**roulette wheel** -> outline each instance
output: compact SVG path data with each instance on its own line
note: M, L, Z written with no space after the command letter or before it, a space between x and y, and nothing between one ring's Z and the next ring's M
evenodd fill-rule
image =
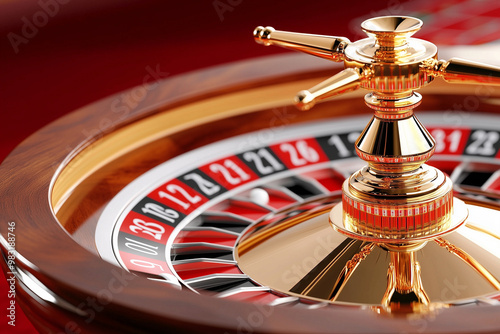
M500 200L498 90L488 85L497 83L498 69L459 61L439 62L432 44L411 39L420 21L399 17L393 26L383 20L370 20L363 27L373 37L353 43L345 39L316 37L320 44L294 40L303 36L258 27L255 39L265 44L280 44L323 56L345 61L346 69L304 56L281 56L229 65L189 74L130 90L138 103L132 108L113 108L115 98L106 99L56 121L24 142L0 167L10 173L2 182L2 195L23 202L27 210L19 211L7 202L2 203L2 248L5 271L16 275L19 301L40 332L142 332L153 331L225 333L378 332L382 333L427 332L496 333L500 327L496 316L500 308L499 247ZM300 111L289 102L294 93L326 79L325 84L299 94L298 104L307 109L317 99L356 90L314 107L311 111ZM363 100L359 86L376 92ZM427 132L411 112L416 105ZM464 81L464 86L450 85L437 77L450 81ZM364 103L376 111L370 127L364 128L373 113ZM364 52L352 55L352 46ZM326 53L323 42L333 43Z

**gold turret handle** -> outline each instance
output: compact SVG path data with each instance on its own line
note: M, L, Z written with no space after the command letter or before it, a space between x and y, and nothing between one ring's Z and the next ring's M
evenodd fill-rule
M500 85L500 67L458 58L453 58L448 61L432 59L422 65L424 69L428 69L428 73L434 77L442 77L446 82L453 83L479 84ZM364 80L369 80L371 76L370 71L363 68L354 69L348 68L307 90L303 90L298 93L294 100L297 107L302 110L309 110L318 102L346 92L350 92L359 88Z
M429 61L426 65L430 70L430 74L436 77L441 77L446 81L452 83L488 84L500 85L500 67L490 65L457 58L453 58L448 61L442 60L435 60Z
M359 89L363 75L362 71L349 68L340 72L315 86L308 90L301 90L296 96L294 100L296 106L302 110L308 110L314 106L316 102L347 92Z
M316 102L362 87L377 92L378 83L387 80L389 84L406 86L405 91L379 91L379 96L388 96L392 94L403 96L412 94L411 92L430 83L434 77L441 77L446 81L452 83L487 84L500 85L500 67L454 58L448 61L442 60L437 60L437 48L431 43L410 38L420 29L422 23L419 19L407 17L381 17L363 21L362 28L370 38L351 43L346 37L306 34L276 30L271 27L258 27L254 29L253 35L256 42L267 46L274 45L302 52L333 61L339 62L344 61L346 69L310 89L299 92L295 98L295 103L301 110L307 110L313 107ZM401 82L400 77L392 78L382 74L384 69L388 72L395 73L412 73L412 77L407 78L406 82Z
M278 46L302 52L330 60L336 61L338 62L344 60L344 49L350 42L348 38L341 37L307 34L282 31L276 30L271 27L264 27L260 26L254 29L253 35L256 42L267 46L272 45Z

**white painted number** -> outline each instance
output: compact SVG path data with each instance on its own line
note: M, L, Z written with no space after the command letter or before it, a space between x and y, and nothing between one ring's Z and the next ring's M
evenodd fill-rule
M201 201L201 197L197 196L191 196L185 189L178 185L174 184L170 184L166 186L166 189L169 193L163 191L159 191L158 194L161 198L165 198L181 206L185 211L193 204L197 203ZM178 194L184 198L187 202L183 201L177 197L176 197L171 194Z
M256 152L247 152L242 155L244 159L249 162L253 161L257 170L260 174L265 175L270 174L276 171L282 170L285 167L279 163L269 151L263 148L262 148ZM268 162L269 166L264 164L264 160Z
M125 238L128 242L125 243L125 246L129 248L138 252L150 255L158 255L158 251L157 253L158 248L157 246L153 246L139 241L127 238Z
M473 155L479 155L490 156L495 154L496 152L494 145L500 138L499 132L492 131L488 132L483 130L477 130L472 133L471 138L473 141L466 149L466 153Z
M156 267L160 268L160 270L164 271L163 267L161 265L157 264L142 260L136 259L131 259L130 262L135 265L141 267L145 268L152 269Z
M229 184L233 185L237 185L245 181L250 179L250 176L246 173L237 165L231 160L228 159L224 161L223 165L216 163L210 165L210 170L214 173L220 173Z
M140 232L147 234L158 240L161 240L161 238L164 232L165 232L165 228L159 224L152 222L146 222L140 219L136 218L137 219L133 219L133 225L130 225L129 228L132 232L137 234Z
M344 158L352 155L355 153L350 149L348 149L342 140L339 135L334 135L329 138L328 143L328 144L333 146L338 150L340 158ZM360 136L360 132L352 132L348 134L347 139L349 143L354 144L359 136Z
M153 215L171 223L175 223L177 218L179 218L179 213L171 209L166 209L159 205L152 203L146 203L142 209L143 213Z
M205 179L201 176L200 175L195 173L191 173L184 176L184 180L191 180L195 182L199 188L205 195L210 196L215 194L220 191L220 186L217 185Z
M280 149L285 152L289 153L291 163L295 166L300 166L304 165L308 163L313 163L319 161L319 156L318 152L311 147L307 145L306 141L301 140L301 141L296 142L295 146L289 143L285 143L280 145Z
M462 130L453 130L450 134L446 135L445 131L441 129L434 129L431 133L436 143L435 152L438 153L443 153L448 147L448 153L456 153L458 150L461 142L462 136Z

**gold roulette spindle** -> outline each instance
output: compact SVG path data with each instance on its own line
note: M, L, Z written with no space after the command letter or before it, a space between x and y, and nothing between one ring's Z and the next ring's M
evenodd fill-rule
M368 19L360 25L369 38L353 42L343 37L304 34L280 31L270 27L257 27L253 33L257 43L288 48L344 64L344 70L311 88L298 93L294 101L301 110L309 110L317 102L360 88L371 91L365 97L365 104L374 111L374 115L355 143L356 154L368 164L353 174L343 183L342 202L333 207L329 215L330 223L336 231L357 242L354 253L342 260L341 255L352 246L338 246L336 259L319 265L291 289L278 284L276 290L333 302L339 301L366 304L377 310L392 313L422 313L449 305L449 301L427 294L421 278L422 267L417 256L424 247L427 252L446 250L466 263L496 290L500 289L500 283L480 262L442 238L463 226L468 216L467 204L453 196L453 186L450 178L441 171L426 164L433 154L436 146L434 139L414 115L414 109L421 103L422 97L416 90L428 85L438 76L451 83L500 84L500 68L455 58L445 61L437 59L437 48L433 43L410 37L422 27L422 21L411 17L390 16ZM386 284L382 297L376 303L372 297L365 298L343 296L342 291L357 269L368 265L366 260L372 252L383 253L387 259ZM369 279L358 279L358 290L369 290ZM244 253L248 252L244 239L240 246ZM445 275L461 275L458 269ZM242 268L247 263L242 255Z

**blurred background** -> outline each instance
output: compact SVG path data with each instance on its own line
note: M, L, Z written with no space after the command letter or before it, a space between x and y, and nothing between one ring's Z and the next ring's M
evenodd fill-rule
M61 116L102 98L141 84L153 72L161 79L210 66L288 51L277 48L264 48L253 41L252 32L256 25L270 25L278 29L309 33L344 36L353 41L364 37L359 25L366 18L385 15L403 15L416 16L424 21L424 27L415 37L429 40L439 46L496 43L500 38L500 0L428 0L414 1L392 0L375 1L371 0L344 1L326 0L295 1L223 0L0 0L0 93L1 109L0 132L0 161L4 159L12 149L33 132ZM8 326L6 318L8 303L6 283L0 273L0 333L36 333L19 309L16 314L16 327Z

